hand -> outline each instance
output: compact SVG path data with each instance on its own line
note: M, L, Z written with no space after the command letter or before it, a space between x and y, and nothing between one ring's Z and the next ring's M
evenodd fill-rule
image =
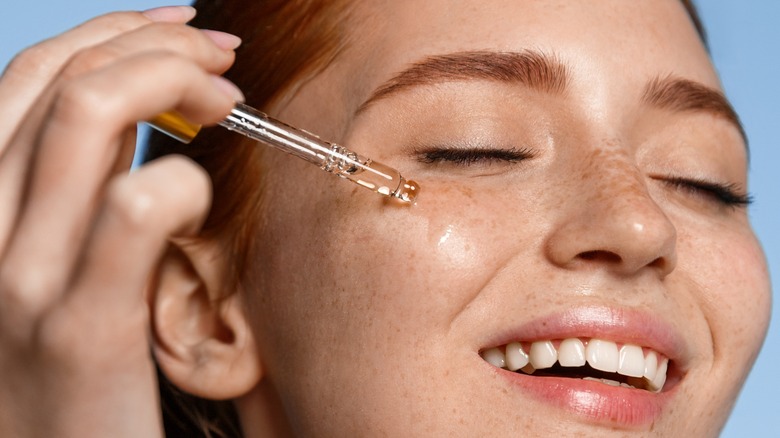
M162 431L153 360L150 356L148 313L142 290L169 237L195 234L210 205L210 183L203 170L184 158L168 157L127 174L135 141L135 122L174 108L196 123L213 124L225 117L241 94L219 75L232 65L237 38L225 34L194 29L183 24L194 16L191 7L160 8L142 13L116 13L101 17L20 53L0 78L0 332L0 436L122 436L145 437L162 436Z

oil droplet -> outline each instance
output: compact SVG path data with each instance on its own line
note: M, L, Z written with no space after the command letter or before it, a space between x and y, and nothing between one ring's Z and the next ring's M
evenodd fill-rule
M452 225L447 226L445 233L441 236L441 237L438 242L438 247L442 247L447 241L450 237L452 233Z
M420 190L419 185L414 181L407 181L401 177L403 182L399 188L393 195L393 196L409 203L413 203L418 195Z

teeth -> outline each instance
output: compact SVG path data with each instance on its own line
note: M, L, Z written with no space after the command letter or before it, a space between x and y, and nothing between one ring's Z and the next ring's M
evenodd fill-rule
M650 388L652 391L659 392L663 387L666 381L668 364L668 359L664 359L661 363L657 370L657 374L655 379L650 383Z
M557 350L551 340L532 342L527 354L521 342L513 342L505 346L490 348L480 354L485 361L498 368L503 368L513 371L521 371L526 374L532 374L536 371L553 367L557 361L563 367L579 367L589 364L591 368L605 372L636 378L644 378L644 385L631 381L632 384L622 383L613 379L604 379L585 377L584 380L597 381L610 385L631 388L639 387L659 393L666 382L669 360L660 356L652 350L645 355L642 347L631 344L626 344L619 348L615 342L597 339L584 342L576 337L561 341Z
M558 360L561 366L568 367L575 367L584 366L586 362L584 344L578 338L573 338L562 341L558 350Z
M621 386L621 382L609 379L597 378L590 377L586 377L581 380L598 382L617 387L617 386Z
M524 367L528 365L529 361L528 355L524 352L521 344L516 342L507 345L506 350L506 362L507 368L511 371L515 371Z
M651 382L655 380L657 373L657 357L656 353L651 351L648 354L645 359L645 366L643 376L647 381Z
M618 373L624 375L634 377L642 377L645 369L645 360L643 351L641 347L634 345L626 344L620 349L619 360Z
M535 369L544 369L552 367L558 359L558 355L552 341L541 341L532 343L529 356L530 362Z
M492 365L499 368L504 368L506 364L505 356L503 352L497 348L492 348L483 352L482 355L483 359Z
M619 355L617 345L613 342L595 339L592 339L588 344L586 348L586 355L588 363L592 368L606 372L617 372L618 370Z

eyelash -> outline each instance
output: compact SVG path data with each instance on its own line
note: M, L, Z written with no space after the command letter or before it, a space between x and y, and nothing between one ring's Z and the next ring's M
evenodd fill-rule
M419 161L426 164L449 163L466 167L476 165L488 165L495 162L516 163L535 156L529 149L523 148L498 149L476 148L431 148L417 152ZM724 205L734 207L742 207L750 205L753 201L753 197L748 194L742 194L738 185L731 183L725 184L713 182L702 179L670 176L662 179L665 183L675 188L703 196L707 196Z
M668 177L663 179L665 183L679 189L703 196L709 196L721 204L732 207L744 207L750 205L753 201L753 197L749 194L741 193L740 187L736 184L731 183L725 184L713 182L698 178Z
M529 149L523 148L494 149L482 148L431 148L429 149L421 150L417 152L418 160L425 164L449 163L466 167L476 165L488 165L494 163L516 163L535 156Z

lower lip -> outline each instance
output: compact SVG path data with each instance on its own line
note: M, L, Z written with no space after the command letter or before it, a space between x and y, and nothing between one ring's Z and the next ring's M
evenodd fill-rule
M572 378L546 377L535 377L492 367L491 368L507 379L514 386L518 387L525 393L565 411L571 412L592 423L633 428L639 428L650 425L660 417L664 406L672 396L674 391L666 391L658 393L637 389L610 386L602 383Z

